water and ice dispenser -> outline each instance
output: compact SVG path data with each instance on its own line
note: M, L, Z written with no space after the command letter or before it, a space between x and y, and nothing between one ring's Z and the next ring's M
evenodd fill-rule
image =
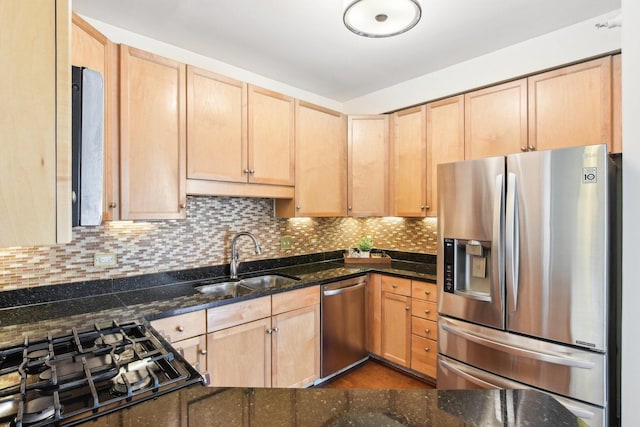
M444 238L444 292L463 295L475 299L491 301L491 258L492 254L490 241L482 241Z

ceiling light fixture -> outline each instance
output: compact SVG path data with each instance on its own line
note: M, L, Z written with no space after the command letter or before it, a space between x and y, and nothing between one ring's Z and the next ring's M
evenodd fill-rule
M404 33L415 26L419 21L421 17L421 7L418 0L344 0L344 8L343 21L346 27L354 33L362 36L374 38L380 38L393 36Z

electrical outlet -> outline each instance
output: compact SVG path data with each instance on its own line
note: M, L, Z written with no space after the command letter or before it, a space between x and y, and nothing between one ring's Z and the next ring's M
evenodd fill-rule
M316 235L311 235L313 236L308 236L308 245L310 246L314 246L318 244L318 236Z
M114 253L94 253L94 267L111 267L117 265L117 255Z
M290 236L282 236L280 240L281 251L282 250L291 250L292 248L292 237Z

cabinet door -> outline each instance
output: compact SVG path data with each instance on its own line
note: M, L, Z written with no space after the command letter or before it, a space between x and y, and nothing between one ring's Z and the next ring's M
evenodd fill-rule
M246 107L247 87L245 83L227 78L192 66L187 66L187 178L196 179L238 182L247 182L248 173L247 154L247 111Z
M611 106L611 56L555 70L529 77L529 141L537 150L606 143L611 150L612 123Z
M121 219L186 219L186 196L185 192L186 170L185 83L185 65L181 63L126 46L120 46L121 178Z
M433 378L437 378L437 342L432 340L421 337L416 335L412 335L411 340L412 355L411 356L411 369L429 376Z
M454 97L431 103L426 105L427 135L427 174L426 187L427 191L426 204L426 215L432 217L437 216L437 164L464 160L464 94Z
M0 204L3 208L0 218L0 247L68 243L71 239L71 73L69 52L70 2L66 0L44 0L22 1L2 0L0 4L0 75L0 134Z
M302 216L325 217L345 216L347 208L347 182L346 175L347 165L346 120L345 115L304 102L296 101L296 162L295 209L289 209L289 216Z
M319 377L320 371L320 307L318 303L314 305L277 315L272 318L273 330L272 381L272 387L301 387L309 384Z
M612 56L612 113L613 117L612 142L611 153L622 153L622 89L621 60L622 62L621 54Z
M249 84L248 91L248 155L249 183L287 185L294 185L294 99L275 92L269 91Z
M392 126L393 132L391 152L391 214L396 216L419 217L425 215L426 179L426 126L425 107L422 106L394 113L392 117Z
M118 77L116 47L111 41L81 18L75 12L72 16L72 44L71 53L72 65L86 67L99 72L103 76L104 88L104 178L103 201L103 220L119 220L119 155L118 132L118 118L117 87Z
M494 86L465 94L465 143L465 159L472 159L497 156L528 150L527 137L527 78Z
M211 386L230 387L271 387L271 318L266 318L207 334L207 367L210 374Z
M173 347L182 354L185 359L196 369L200 372L206 372L207 369L206 358L207 353L206 348L206 335L202 335L195 337L171 343Z
M392 362L402 366L409 367L410 362L411 308L411 298L407 296L399 295L387 292L382 292L382 320L381 324L382 334L382 357Z
M348 116L348 216L384 216L389 214L389 121L389 115L370 115L366 116Z

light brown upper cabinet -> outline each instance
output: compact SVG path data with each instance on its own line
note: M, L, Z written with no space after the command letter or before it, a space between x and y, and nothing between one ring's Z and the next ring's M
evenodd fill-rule
M457 96L426 104L427 136L427 175L426 186L427 190L426 207L426 216L437 216L437 164L464 160L464 95Z
M119 170L118 121L118 83L117 57L115 45L102 34L75 13L72 16L71 41L71 61L74 66L86 67L99 72L103 76L104 86L104 179L103 202L103 220L119 220Z
M465 94L465 159L472 159L504 155L529 150L527 142L527 78L501 84L471 92Z
M343 114L301 101L296 101L296 122L295 195L294 199L276 199L276 216L289 217L324 217L347 216L347 149L346 134L347 120Z
M186 72L184 64L127 46L120 45L120 110L121 116L120 131L121 153L121 219L145 219L149 220L164 219L182 219L186 217L186 195L185 191L186 171Z
M611 57L609 56L535 75L528 78L529 92L529 144L539 150L605 143L611 148L612 134Z
M348 216L384 216L389 214L389 124L389 115L368 115L364 116L348 116Z
M71 111L70 4L69 0L33 0L29 1L0 1L0 8L0 93L0 165L0 204L3 208L0 217L0 247L42 245L71 242Z
M425 105L393 113L391 120L391 146L390 191L390 213L394 216L416 217L425 216L426 212L426 120Z
M249 84L248 89L248 183L279 185L294 185L294 117L295 105L293 98L254 86Z
M612 111L613 119L612 142L611 153L622 153L622 101L621 62L622 58L620 53L612 57Z

